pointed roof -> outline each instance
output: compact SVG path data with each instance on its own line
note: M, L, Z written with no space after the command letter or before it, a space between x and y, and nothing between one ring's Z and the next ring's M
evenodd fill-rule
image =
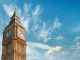
M21 19L17 16L16 11L17 10L15 10L11 18L11 20L18 20Z

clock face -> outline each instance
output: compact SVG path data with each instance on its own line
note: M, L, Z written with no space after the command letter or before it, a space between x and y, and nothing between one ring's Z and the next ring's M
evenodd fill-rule
M24 31L20 29L18 29L18 36L22 39L24 39Z
M10 31L7 31L6 33L6 37L11 37L12 33L11 29Z

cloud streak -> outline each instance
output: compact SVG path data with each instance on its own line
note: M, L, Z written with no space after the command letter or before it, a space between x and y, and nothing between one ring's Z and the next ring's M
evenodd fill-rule
M80 36L76 36L73 42L73 45L71 47L73 55L78 56L76 57L80 57Z
M28 59L32 60L30 58L36 59L39 60L39 58L38 58L40 55L43 54L43 57L41 56L41 59L45 59L48 60L48 59L45 58L49 58L49 56L51 56L52 55L53 56L55 53L60 52L62 50L62 47L61 46L55 46L55 47L53 47L45 44L42 44L42 43L36 43L36 42L28 42L28 48L29 50L28 50L28 54L32 57L29 58L28 56ZM39 51L37 49L47 50L45 52L42 53L42 52ZM34 58L34 56L36 57ZM36 55L36 56L35 56Z
M38 39L39 37L42 41L43 39L43 42L47 42L51 40L52 39L53 39L51 36L53 32L57 29L61 28L61 24L62 25L59 21L58 18L56 18L53 23L52 26L47 27L46 23L43 23L41 27L36 36L38 36ZM59 36L55 39L65 39L61 36Z
M14 10L13 6L9 5L2 5L6 13L9 17L11 17L14 11Z

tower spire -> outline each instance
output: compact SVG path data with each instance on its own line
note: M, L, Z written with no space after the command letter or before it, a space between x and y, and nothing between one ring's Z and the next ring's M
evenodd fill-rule
M16 11L16 7L15 10L11 18L11 20L19 20L20 19L17 15Z
M16 14L16 9L15 7L14 14L15 16Z

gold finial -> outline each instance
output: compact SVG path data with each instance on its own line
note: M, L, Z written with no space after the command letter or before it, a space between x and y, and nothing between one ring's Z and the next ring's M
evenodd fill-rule
M16 7L14 10L13 16L16 16Z
M16 14L16 7L15 10L11 18L11 20L16 19L14 20L19 20L19 18Z

